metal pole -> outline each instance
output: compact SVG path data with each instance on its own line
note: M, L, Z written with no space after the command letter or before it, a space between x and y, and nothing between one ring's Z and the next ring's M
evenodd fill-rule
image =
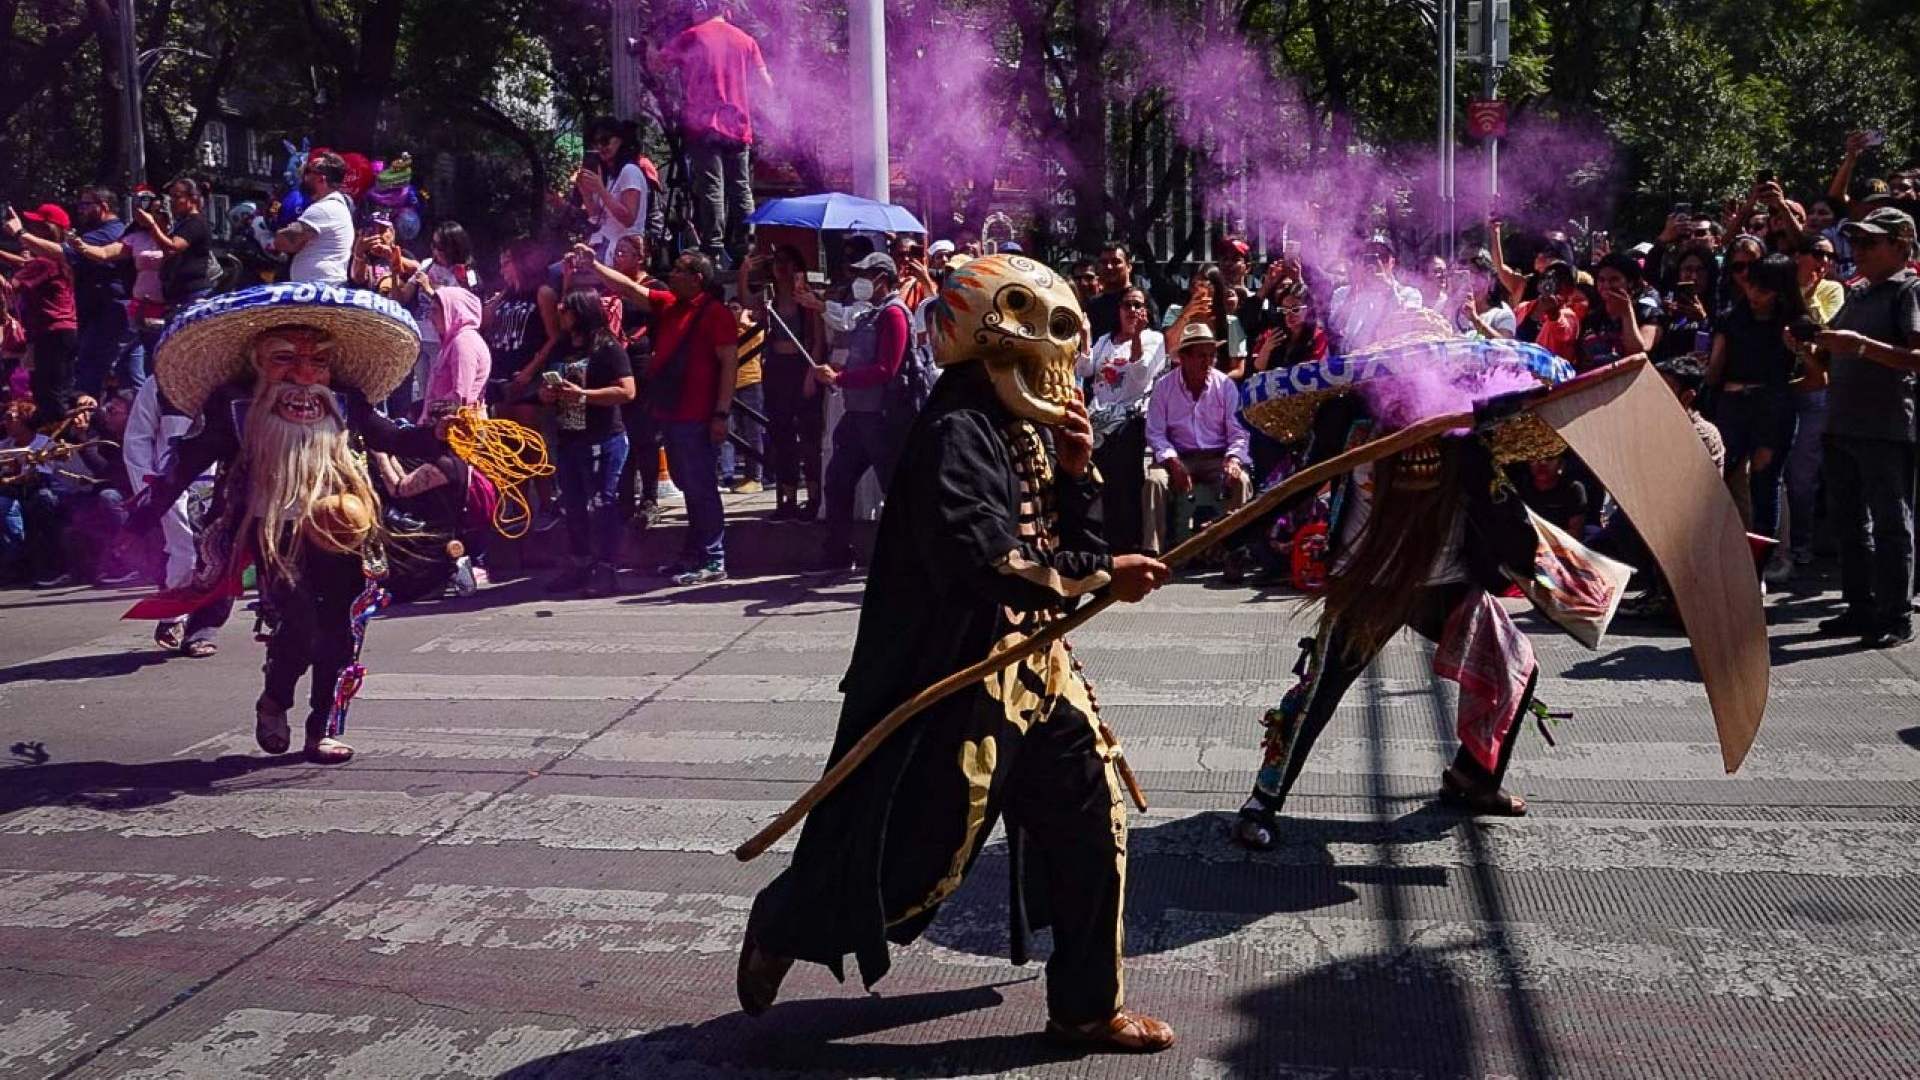
M1440 85L1441 103L1440 137L1442 200L1441 227L1443 234L1440 247L1450 266L1456 255L1455 178L1455 50L1457 33L1455 0L1439 0L1439 47L1441 71Z
M1479 45L1484 62L1483 73L1483 98L1489 101L1497 100L1499 69L1496 54L1497 31L1496 8L1492 0L1487 0L1483 8L1482 39ZM1486 141L1486 164L1488 179L1488 217L1498 213L1499 183L1498 176L1499 138L1491 135Z
M882 202L890 202L890 163L889 159L885 12L881 0L850 0L849 9L851 92L854 120L853 173L855 194Z
M146 168L141 80L139 73L134 0L119 0L120 54L118 60L123 87L123 121L127 140L125 189L130 195L134 187L145 181Z

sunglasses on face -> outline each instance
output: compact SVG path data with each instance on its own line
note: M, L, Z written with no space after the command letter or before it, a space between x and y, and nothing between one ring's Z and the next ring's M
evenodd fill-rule
M1835 251L1820 249L1814 249L1805 253L1810 257L1825 261L1833 260L1836 256Z

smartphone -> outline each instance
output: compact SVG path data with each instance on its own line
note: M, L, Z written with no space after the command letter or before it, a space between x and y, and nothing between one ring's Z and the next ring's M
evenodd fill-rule
M1674 204L1671 213L1676 216L1686 217L1690 218L1693 213L1693 205L1689 202L1682 202Z
M1675 299L1685 299L1689 300L1696 299L1698 295L1697 284L1688 280L1674 284L1673 293Z
M558 388L564 381L562 376L559 372L550 370L542 373L542 380L548 386Z
M1871 129L1863 132L1864 144L1867 148L1876 148L1885 144L1887 137L1883 130Z

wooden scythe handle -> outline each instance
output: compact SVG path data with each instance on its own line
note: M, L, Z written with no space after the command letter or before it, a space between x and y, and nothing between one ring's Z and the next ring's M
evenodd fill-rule
M787 809L733 852L741 862L754 859L793 828L907 721L948 696L1038 652L1090 621L1116 601L1112 595L1104 592L1079 609L1030 636L936 682L893 709ZM1476 414L1468 412L1435 417L1368 442L1300 471L1225 517L1221 518L1168 552L1161 560L1171 568L1178 567L1302 492L1309 491L1360 466L1388 457L1451 431L1476 426ZM1638 362L1622 362L1519 399L1525 408L1596 385L1641 366Z

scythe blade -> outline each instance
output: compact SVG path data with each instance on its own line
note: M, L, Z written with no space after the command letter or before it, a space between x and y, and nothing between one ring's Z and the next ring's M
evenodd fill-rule
M1596 395L1543 400L1534 410L1577 453L1636 526L1667 580L1683 620L1710 703L1726 772L1735 773L1755 739L1768 699L1770 657L1758 575L1735 504L1684 411L1650 364L1625 377L1608 380Z

